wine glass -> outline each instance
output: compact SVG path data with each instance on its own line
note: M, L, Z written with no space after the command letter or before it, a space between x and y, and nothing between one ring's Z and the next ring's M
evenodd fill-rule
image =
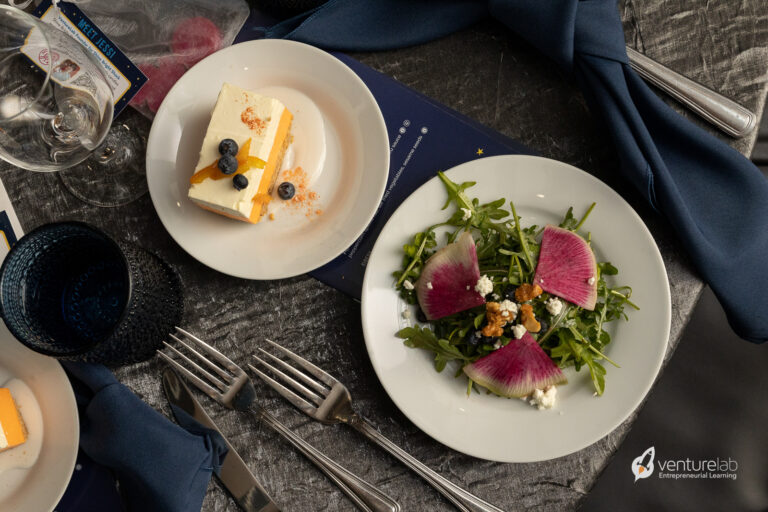
M140 161L141 139L126 123L119 123L110 131L114 112L112 91L100 63L88 50L66 33L14 7L0 5L0 157L13 165L29 170L46 172L67 170L59 174L65 186L80 199L99 206L115 206L128 203L146 191L143 167Z

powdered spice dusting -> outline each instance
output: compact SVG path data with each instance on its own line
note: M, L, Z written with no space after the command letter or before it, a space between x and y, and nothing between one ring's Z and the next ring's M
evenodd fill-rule
M260 136L266 126L266 122L257 116L254 107L249 107L242 111L241 116L241 121L248 126L251 130L255 130Z
M316 208L315 204L319 196L315 191L309 190L308 185L308 176L301 166L283 172L278 181L281 182L289 182L293 184L296 191L294 197L284 202L290 208L302 212L308 219L323 214L322 209Z

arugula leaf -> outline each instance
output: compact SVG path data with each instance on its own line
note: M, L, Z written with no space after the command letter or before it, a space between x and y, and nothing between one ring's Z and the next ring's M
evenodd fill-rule
M569 207L563 220L559 225L559 227L573 231L578 223L578 221L573 214L573 207Z
M465 182L461 184L457 184L448 179L443 172L438 171L438 176L444 184L449 196L442 208L444 211L453 201L457 206L459 208L465 208L470 210L474 215L475 209L471 201L464 192L468 188L474 186L477 182Z
M444 369L447 363L452 360L468 361L469 359L456 347L450 344L448 340L444 339L438 339L429 327L414 326L402 329L396 334L399 338L404 339L404 343L407 347L424 349L435 353L435 368L439 373Z

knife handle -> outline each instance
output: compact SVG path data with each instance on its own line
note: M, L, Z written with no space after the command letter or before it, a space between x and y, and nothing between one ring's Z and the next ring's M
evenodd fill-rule
M643 78L685 105L701 117L731 136L737 138L746 136L755 128L757 121L757 116L748 109L718 93L688 78L681 75L631 48L627 46L627 54L632 68Z
M261 408L250 409L265 423L278 433L302 453L322 471L362 510L366 512L398 512L402 509L399 504L376 487L357 476L326 456L301 438L283 424L267 411Z

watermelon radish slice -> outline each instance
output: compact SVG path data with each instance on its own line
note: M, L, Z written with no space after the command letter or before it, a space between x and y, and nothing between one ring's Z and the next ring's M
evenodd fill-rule
M485 298L475 290L475 286L480 278L480 274L475 244L470 232L464 232L456 242L447 245L438 251L428 259L416 284L416 292L419 303L428 320L434 320L481 305L485 303Z
M505 346L464 367L463 371L474 382L501 396L508 397L520 397L528 395L537 389L543 389L549 386L567 383L567 379L560 369L542 349L527 331L521 339L513 339Z
M589 245L578 235L566 229L547 225L543 231L539 258L533 282L549 293L560 297L576 305L588 310L594 310L597 297L597 267L595 257Z

